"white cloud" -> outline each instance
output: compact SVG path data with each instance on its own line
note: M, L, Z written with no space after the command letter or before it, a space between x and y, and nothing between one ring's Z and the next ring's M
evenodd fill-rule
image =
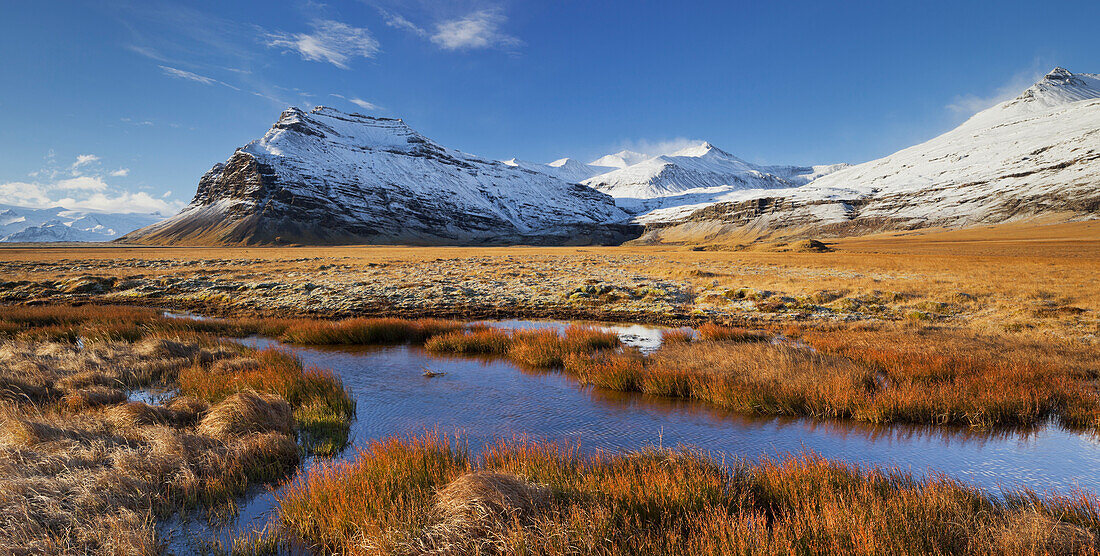
M217 83L217 80L204 76L199 75L191 72L167 66L159 66L166 75L173 77L192 81L207 85L213 85Z
M90 164L99 160L99 157L93 154L82 154L78 155L76 161L72 164L71 168L74 169Z
M1013 99L1042 78L1043 72L1036 67L1029 70L1017 73L1006 83L998 87L992 93L984 95L977 95L971 94L956 96L954 100L946 106L952 112L967 117L1005 101Z
M507 19L498 9L476 11L460 19L440 22L436 26L435 32L430 38L432 42L446 50L460 50L481 49L498 47L511 48L517 47L523 44L519 39L501 32L500 28Z
M704 140L690 139L683 137L676 138L659 140L649 140L625 141L619 145L619 150L627 150L653 156L668 154L690 147L697 146Z
M382 109L379 105L363 99L355 97L346 97L336 93L329 95L334 97L346 100L351 103L356 105L365 110L375 111L382 110Z
M74 210L82 210L121 213L149 213L158 212L162 214L172 214L182 209L184 204L180 202L168 201L162 198L155 198L145 192L131 192L123 191L111 194L98 193L82 198L63 198L58 200L55 205Z
M387 11L379 7L379 11L383 17L387 26L392 28L403 29L420 36L426 36L429 34L424 29L416 25L401 15Z
M172 213L182 208L183 203L170 201L165 198L157 199L144 192L132 192L112 185L101 175L77 175L66 177L53 166L32 173L46 179L40 181L0 183L0 198L7 204L37 208L63 207L67 209L130 213L146 213L153 212ZM96 155L80 155L71 168L82 168L100 160ZM129 169L120 168L107 174L113 178L128 175ZM52 164L53 158L47 156L47 162Z
M108 184L104 182L102 178L94 176L80 176L72 178L60 180L50 185L50 190L62 190L60 191L75 190L103 191L108 188Z
M358 98L349 98L348 101L366 110L378 110L381 108L375 104L365 100Z
M47 193L39 184L23 182L10 182L6 183L0 183L0 198L5 199L5 204L10 204L20 206L27 206L41 208L50 205L51 201Z
M187 71L167 66L160 65L160 67L165 74L171 77L188 80L207 85L221 85L240 92L239 88L224 82L208 77L200 75Z
M114 177L127 177L130 171L128 168L119 168L109 173L109 176Z
M326 62L347 70L349 60L356 57L373 58L378 54L381 47L366 28L357 28L338 21L330 20L318 20L310 23L312 33L274 33L268 35L268 46L277 47L297 52L304 60Z

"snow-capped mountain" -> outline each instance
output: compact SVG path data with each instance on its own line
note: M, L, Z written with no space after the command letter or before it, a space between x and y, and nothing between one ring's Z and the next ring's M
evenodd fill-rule
M627 150L624 150L617 153L606 155L589 163L590 166L595 166L615 168L619 169L636 164L640 163L653 157L652 156Z
M165 217L159 214L125 213L106 213L72 210L60 207L40 209L5 205L0 205L0 242L98 242L111 241L131 231L156 222Z
M126 236L125 241L152 243L236 244L323 243L581 243L622 241L627 217L606 194L546 174L491 161L438 145L397 119L371 117L319 107L307 112L294 108L286 110L265 136L237 150L224 164L217 164L201 178L193 201L179 215Z
M619 206L637 215L645 222L645 213L662 208L690 206L697 208L702 205L719 202L730 192L752 189L772 189L800 187L818 177L842 168L847 165L815 166L763 166L749 163L706 142L697 144L669 154L652 157L584 181L584 184L613 196Z
M718 205L659 210L647 215L648 222L686 223L679 232L658 232L686 237L693 226L713 236L721 226L762 230L799 227L848 233L889 229L994 223L1042 215L1070 218L1095 217L1100 211L1100 74L1075 74L1057 67L1021 95L976 114L960 126L929 141L879 159L826 174L801 187L778 190L749 190L737 192Z
M545 164L526 161L515 158L503 162L503 164L549 175L570 183L579 183L593 176L605 173L615 169L610 167L598 166L583 163L571 158L564 158Z

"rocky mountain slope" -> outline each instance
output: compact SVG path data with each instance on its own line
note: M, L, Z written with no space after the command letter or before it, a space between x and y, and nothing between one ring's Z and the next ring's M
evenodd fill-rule
M100 242L111 241L126 233L161 220L164 216L157 214L105 213L71 210L59 207L39 209L5 205L0 205L0 242Z
M344 113L322 106L307 112L293 108L285 111L264 137L237 150L224 164L217 164L201 178L193 201L179 215L125 236L124 242L174 244L396 243L419 244L603 243L623 241L633 230L611 197L587 187L541 173L484 159L441 146L410 128L401 120Z
M1077 74L1058 67L1017 97L978 113L957 128L931 140L879 159L824 175L803 186L784 189L755 189L732 192L720 203L696 207L687 205L647 214L650 229L645 241L699 241L741 234L772 234L778 231L808 230L823 233L852 233L939 226L954 227L1010 221L1040 216L1067 218L1095 217L1100 211L1100 74Z

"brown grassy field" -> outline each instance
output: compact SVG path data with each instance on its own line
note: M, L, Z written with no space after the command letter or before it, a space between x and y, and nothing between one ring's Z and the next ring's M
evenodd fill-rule
M316 469L280 497L280 536L301 540L323 551L350 554L875 554L1096 554L1100 548L1100 500L1089 494L1042 497L1023 489L994 497L943 477L919 480L896 470L864 469L807 455L758 462L718 462L696 453L654 450L583 458L568 448L526 441L503 442L472 459L460 441L431 434L418 437L377 441L362 449L354 460Z
M1045 225L1012 225L952 231L929 230L829 240L830 252L775 252L764 246L697 251L688 246L652 246L565 248L416 248L388 247L212 248L84 247L0 249L0 303L86 300L184 308L229 315L462 317L467 316L578 316L616 320L655 321L778 322L888 319L940 322L984 331L1056 336L1096 342L1100 324L1100 221Z
M584 248L425 248L369 247L226 249L100 247L0 248L0 495L0 548L6 551L155 552L151 523L172 510L223 501L249 484L284 476L303 449L332 454L346 443L353 403L332 376L276 352L247 353L213 338L257 333L301 344L418 344L435 353L497 357L611 389L696 399L752 414L962 425L974 428L1029 427L1052 420L1070 428L1100 430L1100 222L1048 225L1014 225L956 231L924 231L830 240L827 252L797 252L778 245ZM331 551L408 553L813 553L1092 554L1098 550L1097 502L1090 494L1068 499L1018 492L996 499L948 479L914 480L899 473L857 469L811 457L722 466L687 453L624 454L594 461L545 445L504 444L477 462L449 442L426 438L373 444L356 461L319 472L282 499L284 530ZM492 317L570 317L699 324L697 333L671 332L664 347L648 356L620 347L615 336L591 330L503 333L445 318ZM178 403L126 404L126 392L152 384L179 387ZM174 319L142 306L193 310L238 318L200 321Z
M85 306L0 308L0 483L0 552L11 554L149 554L161 552L153 527L155 520L181 510L223 505L252 485L282 481L296 468L301 452L332 453L346 445L353 403L338 380L326 371L304 368L292 357L277 351L256 351L206 335L208 327L192 322L193 330L147 309ZM163 402L127 401L131 392L148 388L177 390Z

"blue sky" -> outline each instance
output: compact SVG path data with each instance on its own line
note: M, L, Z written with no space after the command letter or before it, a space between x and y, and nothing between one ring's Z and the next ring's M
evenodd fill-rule
M327 105L346 110L401 118L439 143L492 159L519 158L544 162L567 155L587 161L624 148L649 152L689 140L706 140L749 161L768 163L857 163L882 156L949 130L977 110L1017 94L1057 64L1077 72L1100 72L1100 2L692 2L363 0L342 2L21 2L4 0L0 25L0 107L5 113L0 149L0 204L134 211L174 211L191 199L199 176L248 141L262 135L285 107Z

